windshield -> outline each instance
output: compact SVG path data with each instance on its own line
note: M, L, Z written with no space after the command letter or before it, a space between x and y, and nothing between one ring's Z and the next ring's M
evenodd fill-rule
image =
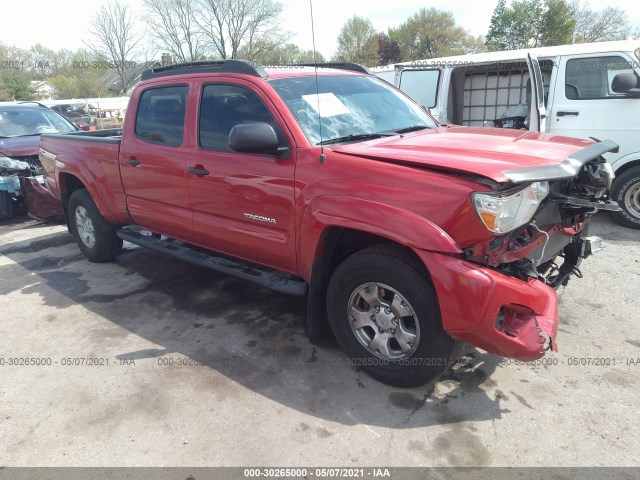
M36 109L28 108L8 108L4 109L0 108L0 137L9 137L35 135L50 133L66 133L75 131L74 126L58 114L49 109L41 108Z
M412 131L424 128L433 128L438 125L422 108L396 89L380 79L368 76L348 76L318 76L316 89L316 76L283 78L271 80L271 84L284 101L313 145L363 140L401 131Z

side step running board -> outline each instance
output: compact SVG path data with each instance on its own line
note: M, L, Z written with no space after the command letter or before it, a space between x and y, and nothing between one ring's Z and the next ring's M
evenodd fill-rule
M307 284L302 280L282 274L270 269L212 253L206 253L192 248L180 242L169 241L151 236L144 235L128 229L122 229L117 232L118 237L124 240L171 256L191 263L218 271L235 277L240 278L283 293L300 296L305 295L307 290Z

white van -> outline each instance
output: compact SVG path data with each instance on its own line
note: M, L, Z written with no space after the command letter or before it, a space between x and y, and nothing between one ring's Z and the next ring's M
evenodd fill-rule
M631 40L474 54L401 63L393 67L373 69L375 74L389 80L393 70L394 84L430 110L442 124L520 128L553 134L602 140L611 139L620 145L619 152L605 155L616 173L612 191L613 198L623 209L615 215L621 224L640 229L640 41Z

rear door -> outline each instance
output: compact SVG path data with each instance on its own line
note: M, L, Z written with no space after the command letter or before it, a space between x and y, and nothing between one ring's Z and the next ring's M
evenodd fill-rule
M192 240L192 216L188 191L184 149L186 105L189 89L188 85L169 85L171 86L150 87L141 92L137 92L130 105L138 105L134 120L126 123L120 155L120 168L123 182L127 196L127 205L130 213L135 222L144 228L183 240Z
M544 100L544 87L542 74L537 57L533 53L528 53L527 58L527 64L529 71L530 81L530 91L531 99L529 117L529 130L534 131L545 132L547 125L547 118Z
M605 155L610 163L615 163L616 159L632 153L640 151L640 99L630 97L619 89L614 81L618 75L631 74L636 76L636 85L640 85L637 64L623 53L597 54L564 56L559 59L560 66L553 94L549 131L556 134L584 138L611 139L620 145L619 154L609 153Z

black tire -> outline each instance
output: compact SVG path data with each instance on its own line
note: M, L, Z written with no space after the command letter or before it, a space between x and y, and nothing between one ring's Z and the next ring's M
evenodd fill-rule
M327 307L331 327L340 345L350 358L353 365L359 366L374 378L384 383L399 387L414 387L423 385L438 376L453 363L457 343L443 330L436 293L423 267L409 254L402 249L391 245L380 245L367 248L350 256L339 265L331 277L328 288ZM397 316L395 311L376 316L371 303L366 302L358 292L370 293L372 289L369 284L374 285L378 296L382 295L383 305L389 304L398 296L404 309L408 306L413 315ZM370 322L378 327L378 334L370 325L360 328L355 327L355 318L351 314L353 304L366 315L374 313ZM393 338L380 340L386 344L387 355L378 350L376 355L372 352L373 339L366 348L367 337L390 336L393 332ZM408 344L404 338L405 348L395 338L395 331L399 329L398 320L404 326L401 330L416 333L414 342ZM390 325L388 316L393 316L394 328L390 329L380 328ZM403 349L412 346L409 352ZM396 355L405 355L401 359Z
M14 211L13 199L10 193L7 191L2 190L0 193L0 220L8 219L13 217Z
M73 192L69 200L68 207L68 213L69 225L79 247L84 254L90 261L99 263L113 260L121 250L123 242L117 235L117 227L107 222L101 214L95 204L90 195L86 189L80 189ZM93 242L87 239L79 230L77 223L78 218L77 214L86 219L84 224L89 225L93 230Z
M614 184L612 190L612 199L617 202L623 210L615 213L615 217L618 222L623 225L631 228L640 229L640 166L636 166L626 171L614 180Z

